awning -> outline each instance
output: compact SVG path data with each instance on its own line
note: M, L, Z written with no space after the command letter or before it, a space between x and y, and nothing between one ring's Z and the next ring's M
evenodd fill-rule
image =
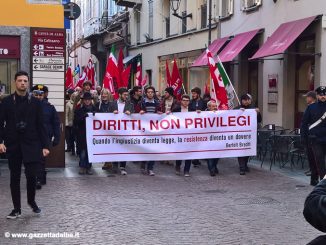
M208 48L212 54L213 57L217 54L222 47L229 38L230 37L225 37L223 38L217 39L212 43L211 44ZM206 66L207 66L208 60L206 56L206 49L193 63L191 67Z
M228 62L233 60L242 50L255 36L259 31L261 29L259 29L247 32L238 34L228 43L224 49L220 52L219 57L222 63L223 62Z
M307 18L289 22L281 24L275 32L267 40L262 46L254 55L251 59L255 59L263 57L270 56L283 53L310 24L314 21L317 16L314 16Z
M134 59L139 59L137 58L141 57L141 54L139 54L132 56L128 56L123 59L123 64L127 64L131 62L133 62Z

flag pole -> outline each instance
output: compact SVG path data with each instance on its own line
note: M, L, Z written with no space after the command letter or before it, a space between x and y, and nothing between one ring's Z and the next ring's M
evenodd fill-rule
M184 93L182 94L187 94L187 90L186 92L183 82L182 84L182 86Z
M227 73L225 70L223 65L218 55L217 56L218 62L222 64L221 66L224 72L225 73L230 85L231 85L232 89L233 89L234 93L235 94L239 105L241 104L237 94L233 86Z

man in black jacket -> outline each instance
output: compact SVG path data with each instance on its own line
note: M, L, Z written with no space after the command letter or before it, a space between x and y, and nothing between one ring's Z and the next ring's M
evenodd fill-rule
M129 114L134 113L134 105L129 101L131 100L127 100L129 94L127 88L122 87L118 89L119 98L109 104L109 108L108 112L116 114L120 113L124 113L128 115L131 115ZM120 171L121 175L127 175L126 166L126 161L122 161L122 162L117 162L113 164L114 171L118 169L118 164L120 163Z
M318 229L319 231L326 232L326 182L325 177L314 189L308 196L306 199L304 206L303 214L307 222L311 224L314 228ZM322 245L326 244L326 236L324 235L325 236L320 236L315 239L308 244L310 245Z
M312 104L308 106L304 113L301 125L301 135L303 142L307 143L309 138L309 144L311 144L313 149L313 153L315 157L317 167L316 171L312 171L311 176L311 185L317 185L319 176L322 180L326 173L325 165L326 149L326 87L320 85L316 90L318 102Z
M92 96L89 92L85 92L81 98L82 99L82 103L80 108L76 109L74 116L74 127L76 127L77 137L77 144L79 151L79 168L80 166L79 174L82 175L86 174L91 175L93 174L92 167L92 163L89 162L88 157L87 145L86 130L86 118L88 115L88 113L92 113L96 111L95 107L92 103Z
M43 120L43 115L41 102L31 96L27 93L29 82L28 72L20 71L15 74L15 81L16 91L12 94L3 100L0 112L0 153L6 152L9 164L10 174L10 185L13 204L14 208L11 213L6 217L9 219L15 219L21 215L20 180L22 162L25 167L25 173L27 181L27 200L34 213L38 213L42 212L35 202L35 196L36 174L38 173L41 159L49 154L49 144Z
M261 123L262 119L259 109L252 106L252 96L249 94L243 94L240 99L241 103L240 105L234 108L235 109L239 109L243 110L248 109L255 109L257 113L257 124L260 123ZM246 172L249 172L248 164L249 158L248 156L244 156L242 157L238 157L238 161L240 170L240 175L245 175Z
M50 144L54 147L58 145L60 141L60 121L59 116L54 106L46 99L45 99L44 95L47 90L48 93L48 89L46 86L42 85L34 85L32 89L33 96L41 101L43 111L43 115L44 123L49 140ZM38 172L36 187L37 189L41 189L43 184L44 186L46 183L46 169L45 171L46 159L42 158L40 169L39 174Z

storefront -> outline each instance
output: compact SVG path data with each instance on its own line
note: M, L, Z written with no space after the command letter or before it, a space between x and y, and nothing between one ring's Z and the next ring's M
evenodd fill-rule
M0 36L0 94L9 94L14 91L14 87L11 85L14 80L14 74L18 71L19 67L20 59L20 36Z

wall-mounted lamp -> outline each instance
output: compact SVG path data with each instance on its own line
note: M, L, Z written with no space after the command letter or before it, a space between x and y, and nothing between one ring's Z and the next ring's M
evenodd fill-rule
M187 17L192 18L192 13L191 13L187 15L181 16L176 12L178 11L180 6L180 1L182 0L170 0L170 7L173 12L173 14L172 15L178 18L182 19L189 18Z

